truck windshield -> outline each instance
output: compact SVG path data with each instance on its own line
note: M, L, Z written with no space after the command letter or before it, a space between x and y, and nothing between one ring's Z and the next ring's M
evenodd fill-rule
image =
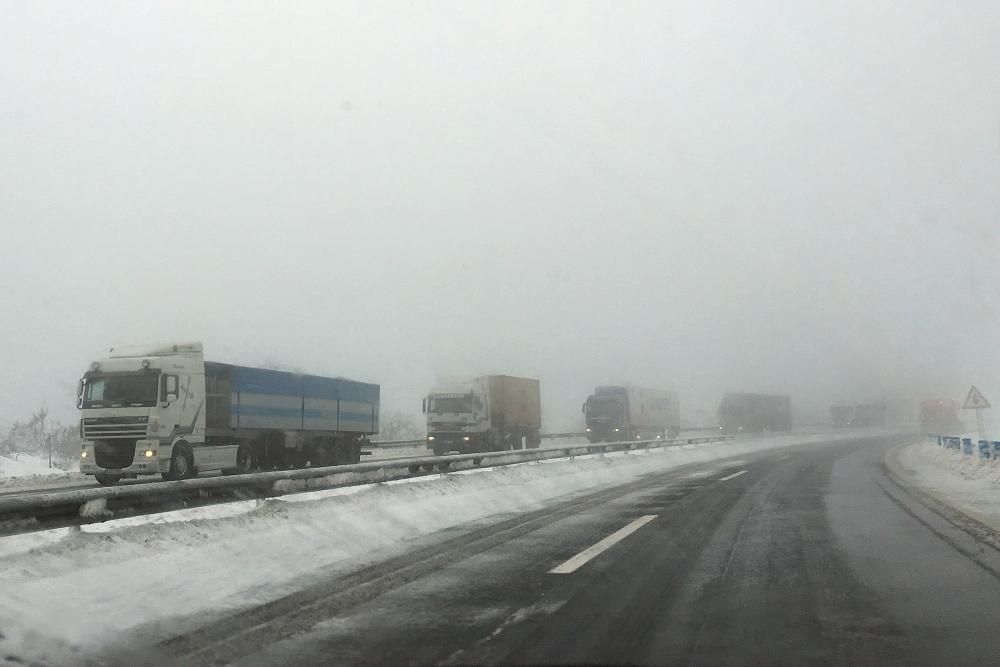
M600 399L591 397L586 404L586 414L588 418L597 419L616 419L621 417L622 412L621 405L618 401L610 399Z
M140 373L97 376L86 377L84 383L82 408L113 407L151 407L155 405L158 397L158 375L153 373Z
M471 413L481 410L482 404L479 398L475 396L438 396L431 398L430 412L437 414L452 413Z
M720 407L719 412L722 414L734 416L743 414L745 411L744 405L736 401L724 401Z

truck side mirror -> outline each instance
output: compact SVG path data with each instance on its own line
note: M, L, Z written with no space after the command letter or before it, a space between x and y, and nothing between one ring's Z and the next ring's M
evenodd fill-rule
M83 404L83 399L86 380L85 378L81 378L78 382L77 408L82 410Z
M423 399L422 400L422 413L426 415L427 409L427 399L425 398Z
M586 414L586 403L584 403L583 405L582 403L581 412L584 414Z

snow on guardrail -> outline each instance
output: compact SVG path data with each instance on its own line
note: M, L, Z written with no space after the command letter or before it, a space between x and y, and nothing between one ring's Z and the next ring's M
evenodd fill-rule
M124 486L87 488L0 497L0 536L57 527L82 525L121 517L237 500L272 497L311 489L354 485L453 470L460 466L500 466L532 461L562 458L598 453L678 446L733 440L734 436L719 435L665 440L644 440L589 444L579 444L523 450L381 460L357 464L275 471Z

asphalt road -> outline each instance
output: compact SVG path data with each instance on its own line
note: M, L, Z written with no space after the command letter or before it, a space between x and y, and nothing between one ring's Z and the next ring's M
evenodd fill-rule
M159 655L166 661L186 664L293 665L454 663L839 664L992 664L1000 662L1000 555L925 508L885 476L880 460L892 441L875 446L856 442L791 448L679 469L569 500L536 512L442 534L399 557L327 581L260 607L222 618L177 621L187 632L161 642Z

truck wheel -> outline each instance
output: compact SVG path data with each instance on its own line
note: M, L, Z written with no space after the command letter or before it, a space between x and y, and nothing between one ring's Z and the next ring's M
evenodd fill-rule
M121 479L121 475L105 474L101 473L97 473L95 476L96 481L103 486L113 486L117 484Z
M326 467L335 465L340 462L336 460L335 451L336 446L335 441L330 441L324 439L315 445L312 455L313 459L311 462L314 467Z
M170 481L176 481L186 479L194 476L194 470L193 457L189 449L186 444L175 445L171 459L169 472L162 474L164 479Z
M236 458L236 467L231 469L224 470L223 474L229 475L236 474L245 474L253 472L255 465L253 448L248 444L240 444L237 451Z

